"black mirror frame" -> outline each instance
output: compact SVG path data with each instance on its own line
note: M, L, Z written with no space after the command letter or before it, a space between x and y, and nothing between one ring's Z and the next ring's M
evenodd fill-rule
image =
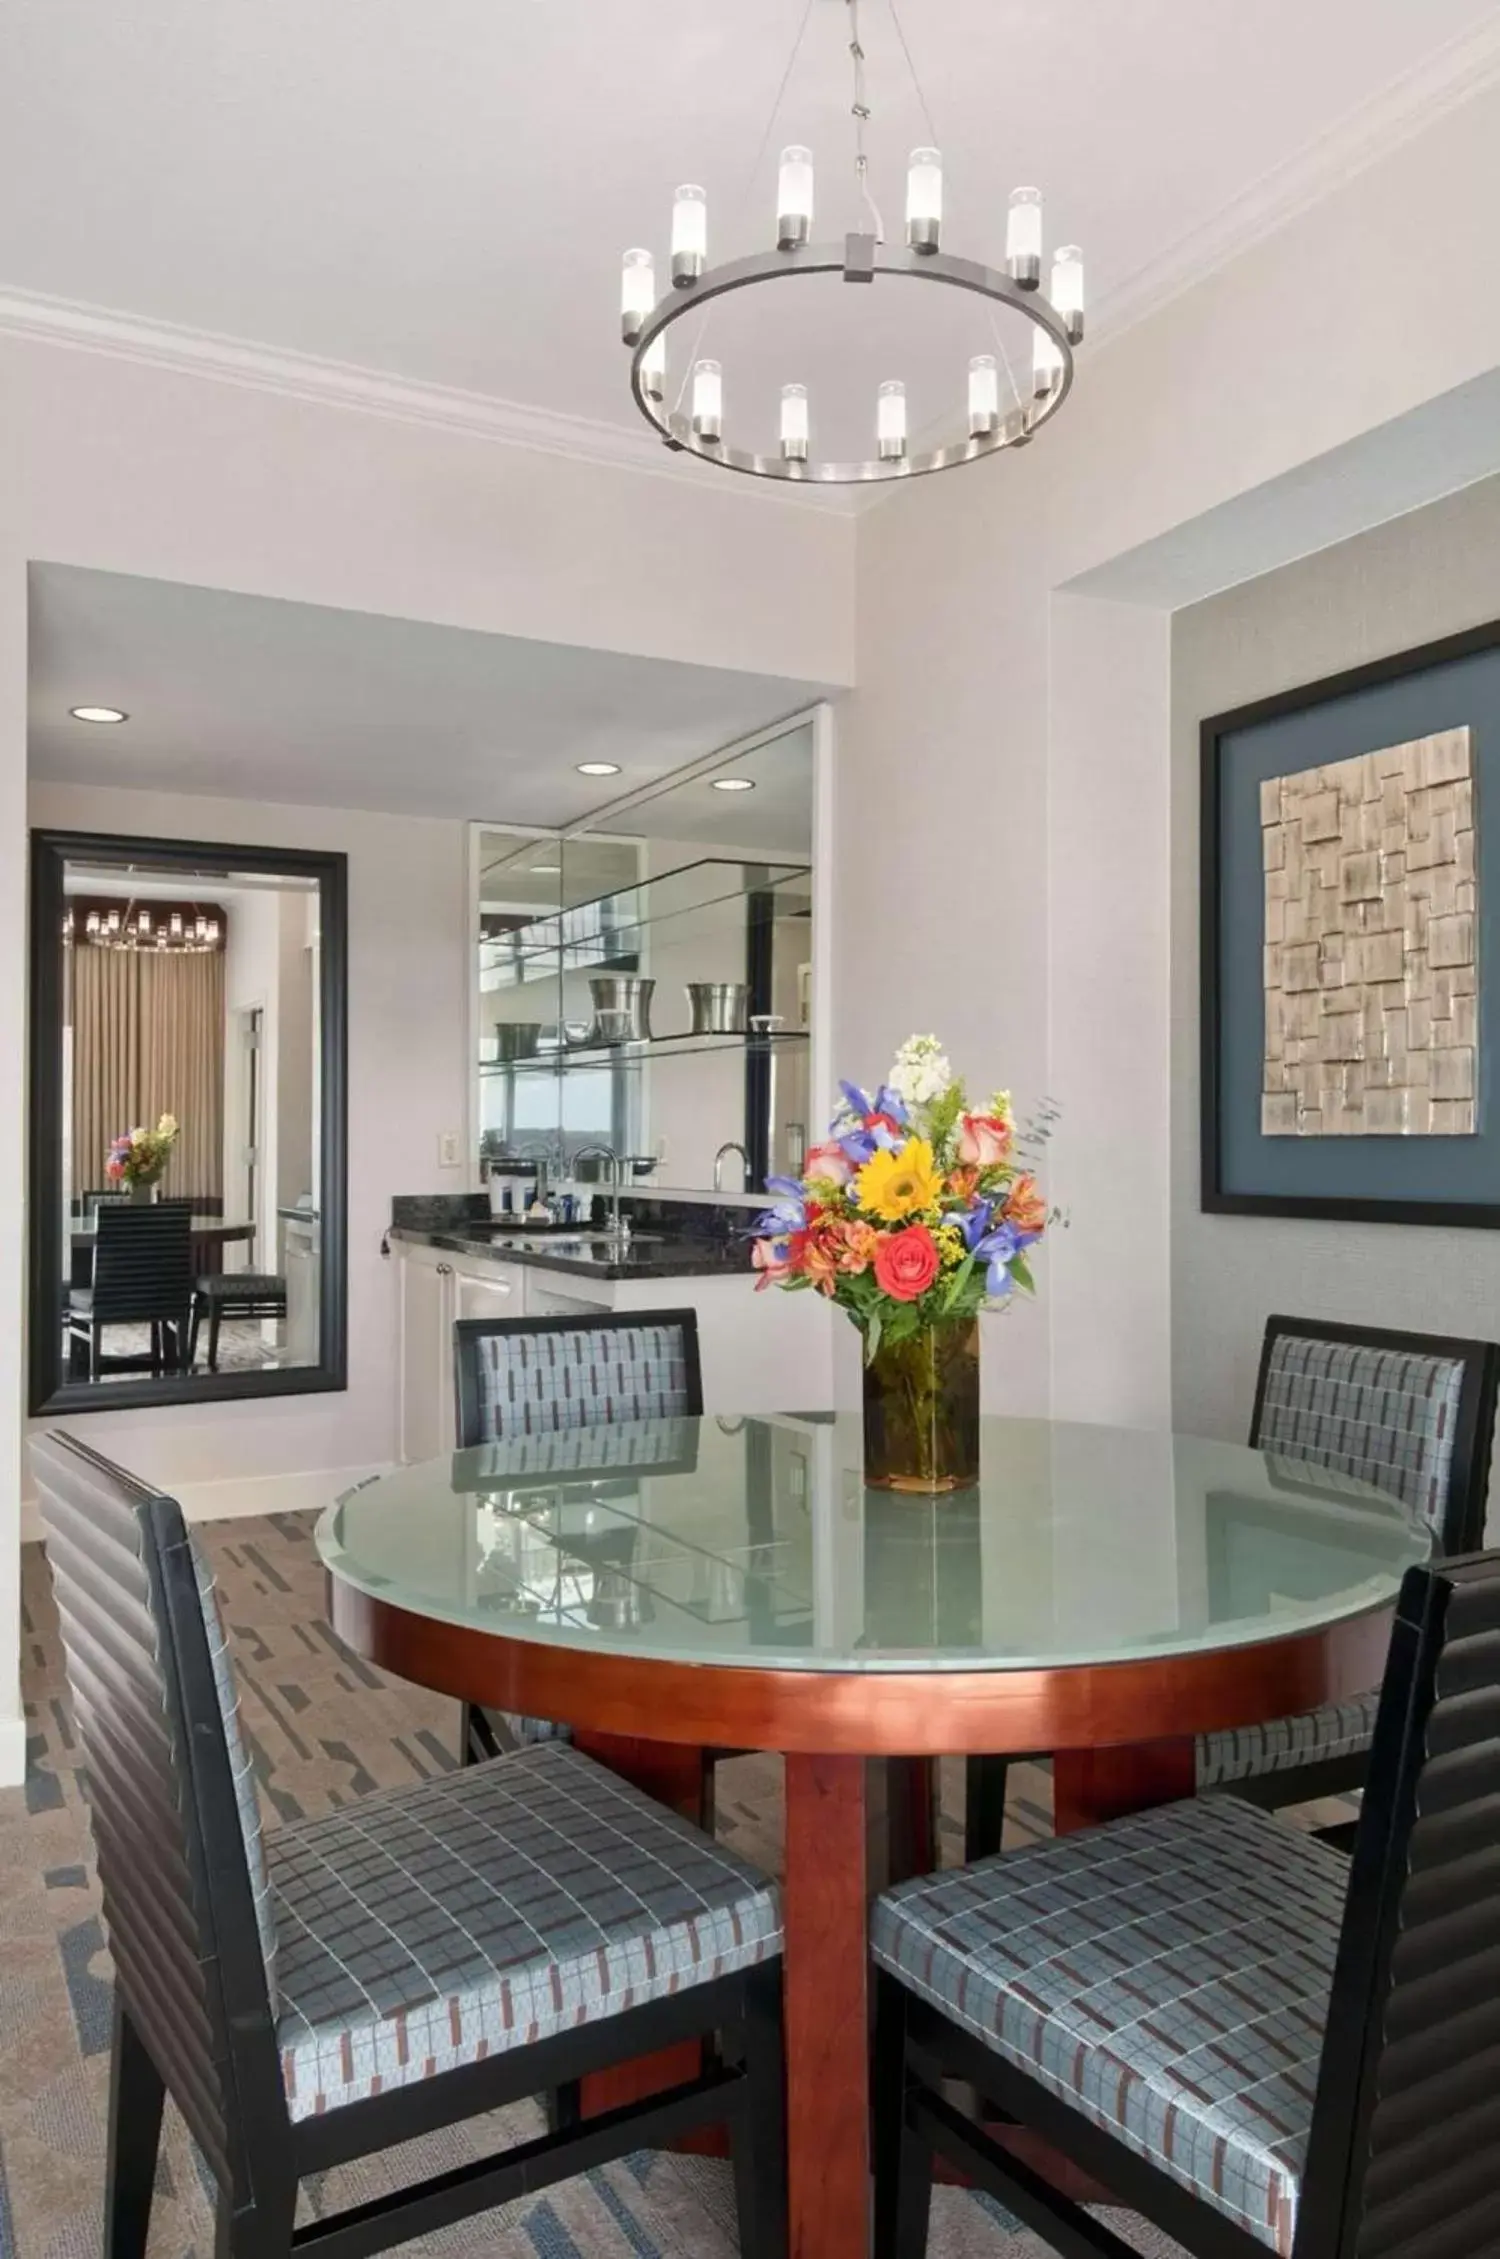
M28 1184L28 1407L33 1416L344 1391L347 1384L347 857L343 853L42 829L32 830L29 945L30 1073ZM63 1207L61 1124L62 1082L62 952L58 942L64 913L64 867L74 861L222 876L244 871L312 878L320 889L321 1116L319 1362L313 1365L188 1378L111 1381L106 1385L68 1380L61 1357L63 1249L57 1238Z

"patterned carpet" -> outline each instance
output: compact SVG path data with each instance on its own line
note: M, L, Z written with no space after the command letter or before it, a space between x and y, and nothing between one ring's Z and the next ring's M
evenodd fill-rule
M0 1792L0 2259L98 2259L110 2023L110 1984L56 1622L41 1548L22 1548L23 1679L29 1735L26 1788ZM215 1564L268 1824L337 1807L381 1787L424 1779L454 1764L456 1706L372 1671L340 1646L322 1614L322 1573L311 1541L312 1517L290 1515L205 1526L201 1533ZM444 2259L733 2259L736 2244L729 2168L712 2161L653 2154L641 2156L402 2249ZM331 2211L521 2137L535 2125L528 2108L419 2142L383 2161L328 2176L310 2192L313 2211ZM211 2259L212 2197L181 2122L169 2108L153 2216L151 2259ZM774 1869L780 1857L780 1770L774 1758L744 1758L719 1770L719 1830L749 1856ZM1043 2249L983 2198L939 2190L929 2259L1042 2259ZM1012 1822L1027 1833L1047 1827L1048 1780L1038 1768L1015 1768ZM945 1785L944 1836L956 1841L957 1766ZM1140 2250L1159 2259L1173 2248L1142 2230Z

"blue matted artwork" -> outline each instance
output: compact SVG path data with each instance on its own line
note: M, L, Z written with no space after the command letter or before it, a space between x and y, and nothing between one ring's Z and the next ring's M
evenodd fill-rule
M1212 1212L1315 1216L1351 1220L1500 1226L1500 621L1210 719L1202 723L1202 1206ZM1473 1134L1266 1135L1261 1127L1267 1020L1261 785L1269 781L1464 728L1469 732L1475 823L1477 1048Z

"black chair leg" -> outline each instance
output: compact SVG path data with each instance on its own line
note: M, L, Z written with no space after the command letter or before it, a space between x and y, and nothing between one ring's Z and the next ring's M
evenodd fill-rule
M257 2204L236 2206L231 2196L221 2192L217 2208L214 2259L291 2259L298 2184L294 2181L263 2192Z
M216 1297L211 1306L209 1322L208 1367L210 1372L217 1373L218 1369L219 1343L221 1319L221 1305Z
M907 2108L907 1994L894 1978L881 1971L876 1976L876 2027L873 2063L874 2259L925 2259L929 2231L933 2174L932 2146L911 2125Z
M164 2083L116 1993L110 2081L105 2206L104 2259L145 2259L164 2101Z
M478 1705L463 1703L461 1707L460 1730L460 1765L466 1767L484 1762L501 1753L501 1746L484 1712Z
M1007 1789L1008 1763L1007 1758L994 1756L971 1756L965 1762L965 1864L1000 1853L1002 1846Z
M745 1990L745 2019L741 2034L745 2071L744 2105L732 2121L731 2140L742 2259L788 2259L785 2095L780 1963L749 1972Z

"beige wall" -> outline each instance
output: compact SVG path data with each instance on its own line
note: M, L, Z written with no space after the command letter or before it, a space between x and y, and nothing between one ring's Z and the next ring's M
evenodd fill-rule
M1486 1231L1204 1215L1198 1208L1198 723L1202 718L1500 615L1500 479L1493 479L1327 551L1176 614L1172 628L1173 1390L1176 1424L1194 1432L1236 1438L1247 1430L1263 1321L1273 1310L1493 1338L1500 1323L1500 1234Z

